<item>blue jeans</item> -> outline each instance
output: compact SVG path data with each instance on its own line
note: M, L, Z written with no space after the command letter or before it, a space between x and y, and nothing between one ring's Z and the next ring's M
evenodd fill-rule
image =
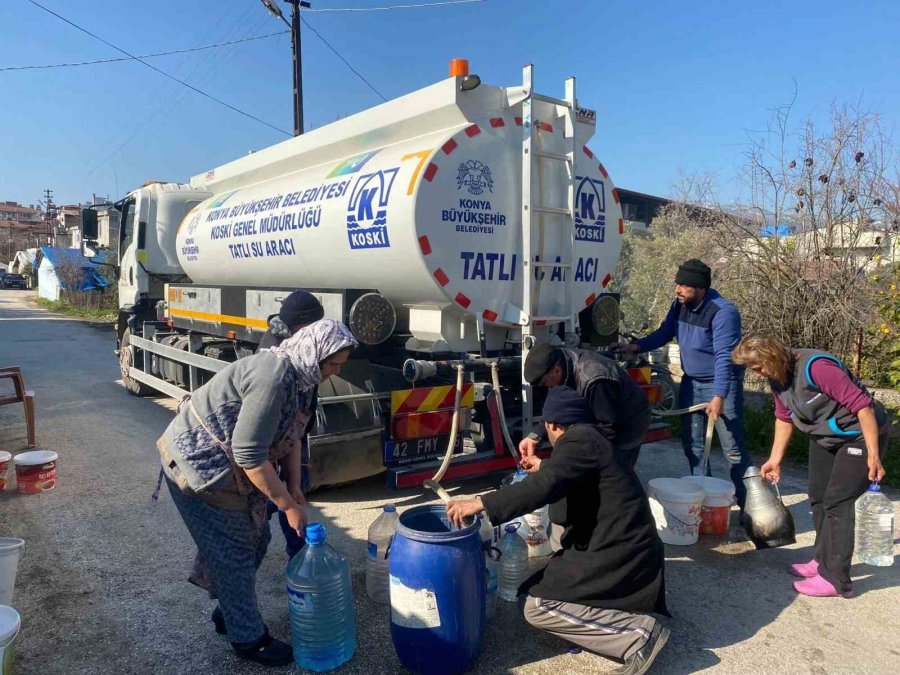
M747 450L744 435L743 408L743 381L734 378L730 383L729 392L723 403L722 412L715 424L715 430L724 456L731 465L730 476L735 488L738 505L743 510L746 492L742 479L745 471L753 464ZM704 411L683 416L681 429L683 450L688 460L691 475L712 475L709 463L704 467L700 466L703 460L707 418ZM710 401L713 397L714 383L695 381L688 376L684 376L680 384L679 397L679 407L685 407Z

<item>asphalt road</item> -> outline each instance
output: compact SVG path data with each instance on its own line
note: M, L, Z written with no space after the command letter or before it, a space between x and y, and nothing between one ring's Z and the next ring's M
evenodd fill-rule
M14 602L24 621L15 664L17 675L271 673L237 660L207 620L213 604L184 580L195 549L168 495L150 504L158 470L155 440L171 419L173 406L168 400L132 398L119 384L112 329L53 315L28 303L26 292L0 291L0 365L20 365L37 400L38 445L60 453L58 489L38 496L0 493L0 536L18 536L27 540L27 553L20 566ZM803 471L792 471L782 481L799 532L796 546L758 552L737 533L719 538L702 537L696 546L667 548L667 580L672 636L653 673L900 673L900 565L880 569L854 564L856 598L850 600L797 597L784 566L809 558L813 539ZM313 515L326 523L330 541L351 559L356 600L359 651L341 673L403 673L390 642L388 610L369 601L364 592L365 530L385 503L395 502L400 509L431 500L416 491L389 492L378 477L356 485L312 494ZM527 627L513 606L503 603L497 617L488 628L474 673L548 674L605 672L616 665L588 653L569 655L566 644ZM286 560L277 526L272 545L258 577L259 604L274 636L288 639L289 626L282 574ZM675 443L646 445L637 467L643 479L684 474L684 459ZM26 443L20 406L0 407L0 450L20 452ZM456 494L477 493L498 484L497 477L447 487ZM715 474L724 476L722 457L714 457Z

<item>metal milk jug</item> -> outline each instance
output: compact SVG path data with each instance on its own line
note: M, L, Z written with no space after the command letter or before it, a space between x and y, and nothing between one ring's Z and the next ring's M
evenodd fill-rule
M774 485L777 495L764 484L758 467L749 467L742 478L746 488L746 498L743 521L745 530L757 549L772 548L795 543L795 526L792 516L783 503L776 484Z

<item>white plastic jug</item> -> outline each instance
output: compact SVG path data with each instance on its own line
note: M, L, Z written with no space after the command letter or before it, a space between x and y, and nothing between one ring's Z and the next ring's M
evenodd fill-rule
M0 605L11 605L19 559L24 553L25 541L19 538L5 537L0 539Z

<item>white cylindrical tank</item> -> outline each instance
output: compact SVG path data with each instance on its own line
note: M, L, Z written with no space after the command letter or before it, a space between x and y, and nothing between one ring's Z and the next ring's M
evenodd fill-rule
M376 289L396 305L433 306L467 315L481 315L489 325L514 325L523 306L522 201L523 130L520 106L501 107L502 96L482 91L475 113L469 108L448 128L445 115L436 115L438 128L399 140L370 123L371 130L353 137L360 143L352 152L323 160L311 151L277 176L260 163L241 181L226 183L231 188L217 193L187 215L177 235L179 262L194 283L251 286ZM619 257L623 224L618 195L604 167L580 140L575 151L575 257L569 260L570 219L562 215L533 213L534 257L572 265L568 268L538 268L535 294L540 315L559 315L564 309L565 274L574 274L572 309L575 313L591 303L609 282ZM567 163L546 158L537 161L532 174L532 205L567 208L570 182ZM565 133L564 107L535 103L536 118L534 150L564 156L573 142ZM306 136L282 144L307 142ZM365 122L367 112L354 116ZM381 146L379 137L392 140Z

